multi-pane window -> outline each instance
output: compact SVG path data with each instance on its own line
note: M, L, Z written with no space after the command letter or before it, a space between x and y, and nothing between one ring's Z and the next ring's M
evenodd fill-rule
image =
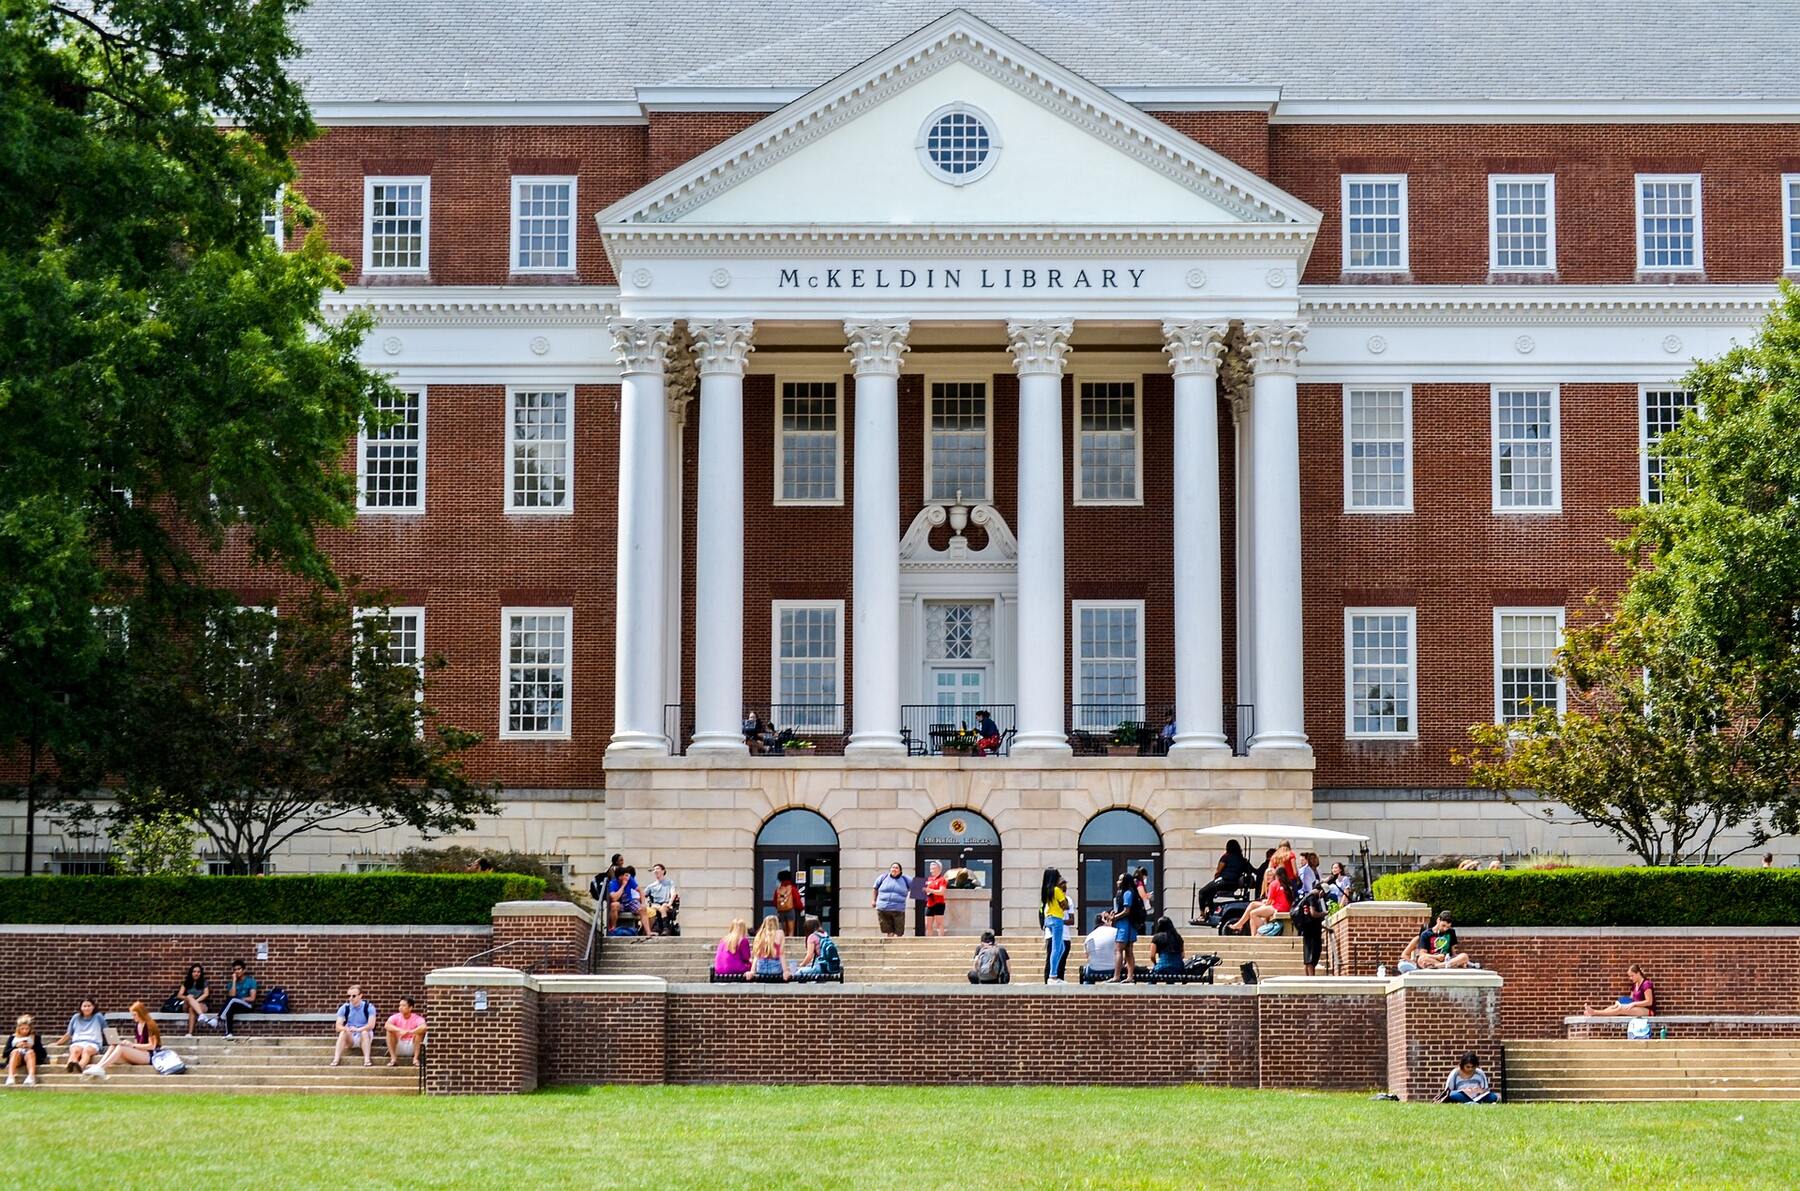
M1788 272L1800 271L1800 174L1784 176L1782 180L1785 248L1784 257L1785 267Z
M979 381L931 382L929 401L927 500L935 502L962 501L983 502L989 500L989 452L987 384Z
M514 272L569 272L575 269L575 179L567 177L514 177L513 182L513 245L512 268Z
M1139 486L1140 453L1137 384L1129 380L1083 381L1077 387L1076 499L1078 503L1135 503L1140 499Z
M1347 609L1346 614L1346 650L1348 735L1358 737L1411 737L1416 735L1414 716L1414 611L1409 608Z
M1647 271L1696 271L1702 268L1700 179L1698 175L1638 175L1637 180L1637 210L1639 229L1639 269Z
M1343 269L1352 272L1399 272L1408 269L1407 178L1401 176L1344 176L1343 181Z
M264 234L270 238L278 249L285 248L285 214L284 210L285 186L279 186L276 191L275 196L270 205L264 209L262 216L262 226Z
M1494 450L1494 510L1499 511L1553 511L1559 507L1558 417L1556 388L1495 388L1493 400Z
M843 605L841 601L775 603L774 608L774 676L771 717L778 726L817 732L833 732L841 729L841 681L843 645Z
M423 512L424 504L425 395L422 390L404 390L376 399L376 424L366 423L359 438L358 467L359 491L358 509L371 512Z
M565 513L571 510L570 468L571 422L571 392L566 389L546 390L514 390L508 392L506 487L508 512Z
M1554 180L1552 176L1526 176L1494 175L1490 178L1490 270L1497 272L1548 272L1555 268Z
M1405 511L1411 508L1410 459L1410 391L1402 387L1345 388L1346 474L1346 507L1351 511Z
M109 654L121 652L127 648L129 643L129 609L119 605L95 605L91 610L94 626L101 638L104 648Z
M430 178L365 178L364 272L425 272L428 266L429 205Z
M358 610L357 619L369 621L378 635L378 647L384 660L391 664L410 667L417 671L422 685L424 665L423 639L424 629L424 609L420 607L391 607L385 608Z
M1563 610L1555 608L1508 608L1495 610L1496 701L1498 722L1507 723L1527 719L1535 708L1543 707L1562 708L1562 686L1554 671L1554 656L1561 639Z
M1658 503L1661 498L1661 480L1666 460L1651 450L1665 434L1679 425L1684 415L1696 405L1695 396L1691 391L1675 388L1646 388L1642 392L1641 422L1643 443L1642 497L1645 503Z
M841 424L837 382L829 380L781 382L778 412L778 444L776 500L783 503L837 503L841 498Z
M503 693L501 731L502 737L564 737L568 736L569 662L571 609L565 608L509 608L503 610Z
M1143 640L1141 629L1143 606L1141 601L1076 601L1073 607L1076 648L1073 698L1075 727L1088 731L1115 728L1120 721L1144 719Z

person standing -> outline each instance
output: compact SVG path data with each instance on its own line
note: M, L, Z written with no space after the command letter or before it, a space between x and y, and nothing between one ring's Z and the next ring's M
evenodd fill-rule
M882 936L899 937L904 934L907 903L911 893L911 883L903 876L903 866L897 861L874 881L871 904L877 915Z
M782 869L777 874L777 885L772 898L780 928L785 935L798 935L805 909L804 894L795 881L794 873L788 869Z
M1325 886L1315 880L1311 890L1301 895L1290 913L1290 920L1303 941L1303 965L1306 976L1314 976L1322 953L1323 924L1326 916Z
M944 873L940 862L934 860L929 863L929 874L925 882L925 936L930 937L944 937L946 933L947 919L946 913L948 880Z
M1044 870L1040 896L1041 916L1046 934L1046 959L1045 978L1047 984L1062 984L1068 946L1067 938L1069 903L1065 880L1057 869L1053 867Z
M1136 875L1127 869L1119 878L1111 919L1115 931L1117 947L1113 983L1129 983L1135 980L1136 970L1133 946L1143 929L1147 916L1145 906Z

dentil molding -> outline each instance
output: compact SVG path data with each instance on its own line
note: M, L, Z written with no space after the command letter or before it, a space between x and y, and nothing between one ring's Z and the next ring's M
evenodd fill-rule
M1557 286L1301 287L1301 311L1314 326L1336 326L1631 325L1635 326L1753 324L1764 319L1777 295L1773 286L1743 285L1649 287L1632 284L1569 287Z

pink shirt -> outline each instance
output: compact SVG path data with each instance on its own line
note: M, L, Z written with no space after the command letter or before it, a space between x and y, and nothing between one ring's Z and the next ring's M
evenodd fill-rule
M415 1012L409 1015L403 1015L397 1012L388 1019L388 1026L402 1033L415 1031L425 1028L425 1018Z
M722 939L716 950L713 968L715 972L724 975L742 975L749 972L751 965L750 960L751 944L749 938L745 937L734 950Z

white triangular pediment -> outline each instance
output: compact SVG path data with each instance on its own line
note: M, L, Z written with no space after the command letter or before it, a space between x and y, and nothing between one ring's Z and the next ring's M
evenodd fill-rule
M1030 225L1178 226L1285 225L1317 226L1320 214L1300 201L962 11L957 10L601 213L600 224L711 226ZM992 137L988 160L972 180L952 178L934 167L922 145L923 135L946 111L974 113Z

